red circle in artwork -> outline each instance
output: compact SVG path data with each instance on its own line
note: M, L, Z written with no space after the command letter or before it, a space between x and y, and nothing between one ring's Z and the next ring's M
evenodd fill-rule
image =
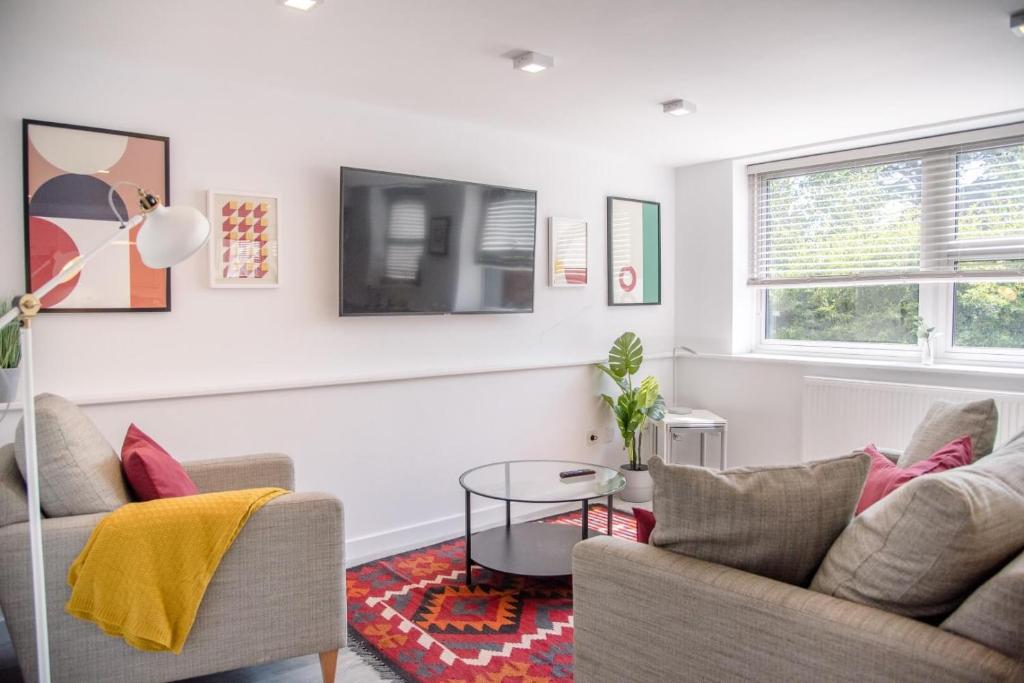
M31 288L35 290L57 275L73 259L80 255L77 245L68 233L53 222L36 216L31 216L29 225ZM53 307L67 297L77 284L80 274L76 274L73 278L59 284L41 300L43 307Z
M618 280L621 289L626 292L631 292L636 287L637 281L637 274L635 268L632 266L625 266L620 269ZM626 278L627 274L629 276L629 280L627 284Z

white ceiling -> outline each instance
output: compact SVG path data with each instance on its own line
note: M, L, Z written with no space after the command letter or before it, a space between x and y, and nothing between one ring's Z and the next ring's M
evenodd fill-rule
M126 40L135 47L124 58L288 87L308 89L381 105L516 130L675 166L1013 110L1024 110L1024 41L1008 30L1009 13L1024 6L1023 0L328 0L309 14L287 9L271 0L41 0L4 5L5 27L70 51L122 52ZM555 56L555 69L534 75L514 71L505 55L523 47ZM697 102L698 113L678 118L661 114L659 102L676 97ZM148 29L140 35L142 17L149 17Z

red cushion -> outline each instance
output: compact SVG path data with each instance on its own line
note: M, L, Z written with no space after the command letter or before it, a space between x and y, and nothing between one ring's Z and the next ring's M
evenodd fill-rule
M123 472L137 499L142 501L199 494L198 489L180 464L150 437L132 424L127 431L121 453Z
M655 518L652 512L642 508L634 507L632 510L636 521L637 529L637 541L641 543L649 543L650 535L654 528L655 524Z
M876 502L912 479L930 473L940 472L971 463L973 458L973 448L970 436L964 436L948 443L928 458L909 467L903 468L898 467L876 449L875 444L869 444L864 450L871 458L871 466L855 512L859 514Z

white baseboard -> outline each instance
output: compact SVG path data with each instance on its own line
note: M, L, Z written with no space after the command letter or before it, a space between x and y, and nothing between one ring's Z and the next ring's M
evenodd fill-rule
M457 514L408 526L346 540L345 546L346 566L351 567L381 558L463 536L465 531L463 514ZM504 524L504 505L500 503L474 509L472 515L473 533ZM579 508L578 503L567 504L531 505L527 510L513 515L512 520L516 523L538 519Z

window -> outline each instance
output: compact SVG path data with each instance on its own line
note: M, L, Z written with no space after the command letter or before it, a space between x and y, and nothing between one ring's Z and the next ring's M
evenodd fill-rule
M760 341L764 348L802 347L832 350L842 347L859 352L914 353L919 324L936 328L936 348L945 355L1015 354L1024 361L1024 336L1024 124L995 131L969 133L964 136L907 143L751 167L751 251L749 284L760 288Z
M390 211L387 235L387 245L384 276L386 280L394 282L419 282L421 265L426 243L426 208L422 200L410 197L395 199L389 206Z

